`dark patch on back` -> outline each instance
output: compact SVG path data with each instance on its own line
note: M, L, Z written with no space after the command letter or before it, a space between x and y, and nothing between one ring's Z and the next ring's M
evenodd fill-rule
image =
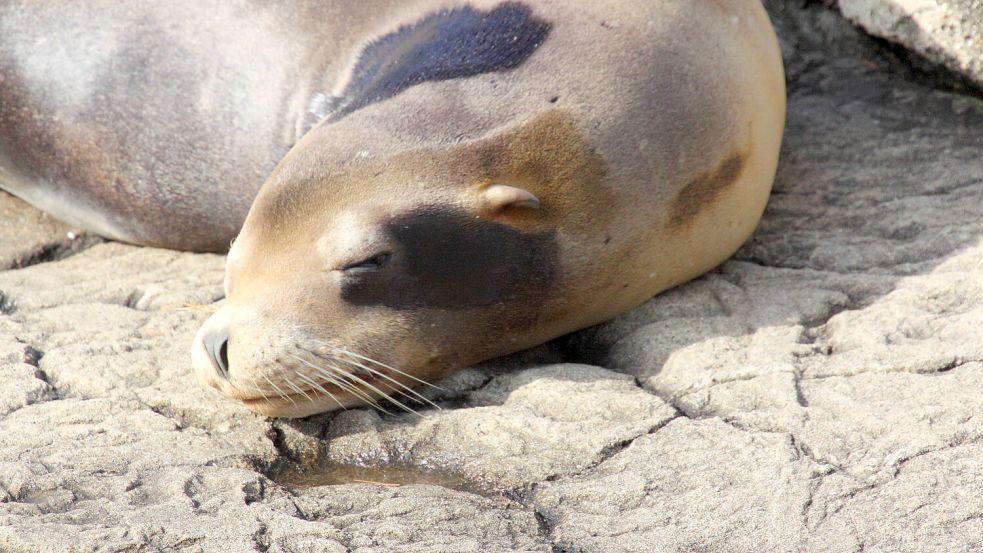
M395 309L425 308L459 310L497 305L524 312L534 311L544 300L556 277L557 249L552 233L526 233L503 224L474 218L464 211L441 208L422 208L398 217L387 224L386 231L396 245L390 263L378 271L346 276L341 291L342 299L354 305L387 307Z
M737 153L728 157L715 169L702 174L690 181L680 192L673 202L668 226L677 229L686 226L702 211L713 205L722 192L737 182L743 172L748 157L747 153Z
M485 73L514 69L526 61L544 41L552 27L549 23L533 16L530 8L516 2L506 2L489 11L482 11L466 6L438 11L375 40L360 51L345 88L337 96L315 95L309 107L309 121L300 130L301 135L323 119L335 121L363 107L392 97L415 85L425 82L468 77Z

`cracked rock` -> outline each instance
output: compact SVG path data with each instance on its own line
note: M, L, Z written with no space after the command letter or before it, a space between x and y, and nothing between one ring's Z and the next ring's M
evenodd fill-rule
M355 411L340 414L332 422L327 437L328 459L345 464L410 464L454 473L468 485L487 492L525 487L542 480L585 470L599 462L613 449L664 424L676 416L675 410L657 397L638 388L632 378L592 366L567 364L548 366L497 376L485 387L470 394L464 407L436 412L428 411L425 416L404 415L395 420Z
M24 267L63 255L75 248L81 247L81 233L48 215L30 207L23 201L0 190L0 237L0 270ZM2 298L0 298L0 313L2 313Z
M664 551L796 551L804 539L802 512L809 499L809 480L818 474L818 468L810 460L797 457L786 435L743 431L716 420L698 421L678 418L653 435L642 437L587 475L542 485L536 492L534 506L551 529L552 540L568 552L607 551L632 552Z

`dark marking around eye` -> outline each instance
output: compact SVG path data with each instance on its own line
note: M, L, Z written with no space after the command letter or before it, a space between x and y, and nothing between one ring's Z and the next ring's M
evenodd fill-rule
M522 310L539 305L546 296L555 278L556 266L556 245L552 233L527 233L499 223L475 219L462 210L448 210L431 208L414 211L391 221L385 228L396 246L388 271L363 273L342 281L341 297L350 304L364 306L381 306L397 309L428 308L457 310L497 305L510 305Z
M506 2L489 11L481 11L468 6L441 10L379 38L365 47L360 53L352 69L348 83L338 95L315 94L309 105L309 118L300 130L301 135L323 119L334 121L368 105L394 96L413 86L424 82L454 79L516 68L526 61L546 39L551 27L549 23L533 16L530 8L516 2Z

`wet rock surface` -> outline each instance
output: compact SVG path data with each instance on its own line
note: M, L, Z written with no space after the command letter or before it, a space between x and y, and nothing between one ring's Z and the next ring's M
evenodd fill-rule
M0 551L565 551L727 551L966 552L983 550L983 214L983 101L929 87L892 51L863 35L830 9L777 0L769 3L785 52L790 86L787 135L775 191L758 232L732 261L610 322L522 354L464 370L424 393L442 409L414 402L418 415L355 409L298 420L260 418L200 387L189 370L188 344L213 303L221 300L222 257L156 250L82 238L16 200L0 195L0 409Z

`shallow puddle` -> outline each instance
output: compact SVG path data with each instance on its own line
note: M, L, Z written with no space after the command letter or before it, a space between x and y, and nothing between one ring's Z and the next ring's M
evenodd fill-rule
M402 465L379 467L366 467L329 463L315 467L294 467L280 473L273 479L278 483L289 488L301 489L314 487L351 484L367 484L388 487L397 487L407 485L433 485L485 496L497 496L502 494L490 486L475 482L453 473L432 471L410 465Z

